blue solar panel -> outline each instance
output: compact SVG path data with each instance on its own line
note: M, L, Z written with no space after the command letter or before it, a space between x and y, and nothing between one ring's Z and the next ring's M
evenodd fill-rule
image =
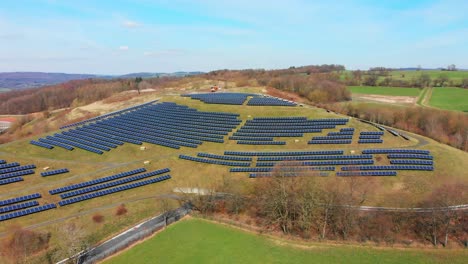
M64 168L63 169L51 170L52 171L41 172L41 176L43 177L55 175L59 174L68 173L69 171L68 169Z
M54 204L46 204L48 205L39 206L23 210L10 213L2 215L0 215L0 221L3 221L32 214L56 208L56 205Z
M170 179L172 177L169 175L159 177L148 180L138 182L121 186L108 189L99 191L68 199L60 201L59 204L60 206L64 206L78 202L99 197L118 192L143 186L154 183Z
M39 193L36 193L32 194L23 196L0 201L0 206L3 206L20 202L25 201L31 200L34 199L41 198L41 196Z

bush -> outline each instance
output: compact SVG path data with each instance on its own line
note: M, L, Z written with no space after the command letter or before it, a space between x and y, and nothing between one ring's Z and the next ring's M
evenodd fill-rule
M96 223L102 223L104 220L104 216L98 213L97 213L92 216L92 220Z
M15 227L9 236L3 241L1 249L3 255L15 262L20 262L25 258L35 253L47 248L51 236L50 233L41 233L32 231L17 227Z
M115 214L116 216L120 216L126 214L128 211L125 206L126 205L122 204L118 206Z

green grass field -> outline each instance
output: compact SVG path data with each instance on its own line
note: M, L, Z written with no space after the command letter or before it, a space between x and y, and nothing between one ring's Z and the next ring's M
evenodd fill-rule
M431 106L443 109L451 110L455 110L459 111L468 112L468 89L456 88L438 87L433 89L432 95L429 103Z
M367 246L332 245L324 243L302 243L298 244L294 242L274 239L268 236L258 235L222 225L197 219L186 219L169 227L160 233L146 241L104 262L108 264L169 263L414 263L464 263L468 255L466 250L402 249L378 248Z
M390 87L384 87L362 86L348 86L348 89L354 94L370 94L379 95L400 96L411 96L415 97L419 95L421 91L420 89L416 88L412 88Z
M429 70L419 71L413 70L411 71L391 71L389 76L395 80L401 80L410 81L422 75L420 74L427 74L433 80L442 76L446 76L450 80L454 82L454 84L460 84L463 79L468 78L468 71L449 71L433 70ZM344 81L347 77L352 77L351 71L344 71L339 78ZM382 81L385 77L380 75L378 82ZM366 75L362 76L365 77Z

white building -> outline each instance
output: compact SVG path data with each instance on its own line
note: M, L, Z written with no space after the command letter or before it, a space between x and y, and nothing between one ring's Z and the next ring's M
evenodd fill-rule
M0 121L0 133L4 132L6 130L11 126L11 122L4 121Z

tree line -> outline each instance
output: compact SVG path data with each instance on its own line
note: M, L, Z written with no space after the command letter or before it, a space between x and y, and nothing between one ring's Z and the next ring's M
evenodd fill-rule
M446 144L468 152L468 115L459 112L417 107L381 107L376 105L366 104L319 104L320 107L353 117L364 119L372 122L389 126L412 132L421 135L429 137L444 144Z
M338 102L351 100L351 94L344 84L340 80L340 74L346 69L343 65L324 65L293 67L286 69L272 70L258 69L236 70L223 70L213 71L201 76L210 79L235 82L237 86L269 86L284 91L296 93L312 102Z
M468 246L468 215L466 211L444 210L437 210L448 206L462 204L468 201L467 184L460 182L450 183L436 188L420 202L416 203L414 207L434 208L425 212L362 211L355 208L367 203L371 192L376 186L377 182L371 178L348 177L344 178L337 177L323 181L317 180L317 175L311 173L302 177L293 177L284 175L278 167L271 177L256 178L254 185L246 191L240 191L238 186L223 183L218 190L226 195L220 196L213 193L208 195L191 197L195 209L203 214L222 213L236 219L248 217L247 224L254 224L264 231L280 231L286 234L297 236L307 239L370 242L386 245L402 244L407 245L417 243L447 246L451 243L453 245Z

